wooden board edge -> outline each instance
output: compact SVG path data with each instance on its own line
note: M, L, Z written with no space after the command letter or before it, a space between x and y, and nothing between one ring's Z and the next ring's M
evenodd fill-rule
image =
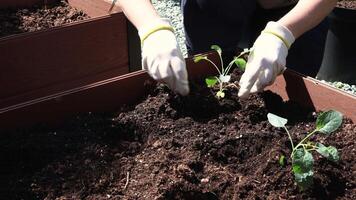
M0 127L0 129L10 128L15 124L23 126L28 126L35 123L44 122L55 119L59 120L71 115L82 112L113 111L126 104L133 104L143 97L145 90L145 82L154 82L145 71L140 70L135 72L105 80L84 86L65 91L27 102L0 110L0 123L7 125ZM278 94L285 100L290 100L298 102L305 106L313 106L316 110L335 109L341 112L353 121L356 120L355 110L356 98L319 83L317 80L302 76L288 69L283 76L279 76L274 85L268 87L267 89ZM186 59L191 78L206 76L206 73L214 73L213 68L207 68L206 63L194 63L192 57ZM209 53L212 59L216 59L214 53ZM111 98L105 98L109 93ZM300 92L306 93L303 96ZM337 99L336 103L332 99Z
M20 33L2 37L0 39L0 46L2 42L6 42L10 40L16 40L24 38L30 38L36 36L38 37L42 35L51 34L52 32L64 29L71 29L82 26L99 21L104 20L106 20L110 18L114 18L114 19L118 17L121 18L126 16L122 13L118 13L114 15L109 15L92 18L66 24L59 26L48 28L48 29L31 32Z
M278 76L274 84L265 89L276 93L282 97L286 101L290 100L311 108L317 111L324 110L333 109L337 110L342 113L348 118L355 122L356 120L356 97L343 91L337 89L327 85L313 78L301 75L293 70L287 70L282 76Z
M68 90L11 106L0 110L0 130L13 130L17 128L23 128L30 127L37 124L44 123L54 124L59 123L65 119L80 113L91 112L108 112L117 110L123 105L135 103L144 96L145 90L145 82L153 82L145 71L139 71L128 74L97 82Z

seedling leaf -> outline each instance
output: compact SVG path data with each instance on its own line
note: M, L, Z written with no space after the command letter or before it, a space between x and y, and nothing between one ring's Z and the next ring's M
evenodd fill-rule
M222 98L226 97L225 96L225 93L223 91L219 91L216 93L217 97Z
M195 56L193 59L195 63L199 62L199 61L207 59L207 56L197 55L199 56Z
M302 190L303 190L307 188L312 185L313 177L313 166L314 160L311 153L301 148L296 150L295 151L293 155L293 161L292 166L295 177L295 180Z
M213 87L218 82L218 78L215 76L210 76L206 78L205 81L207 86L209 87Z
M212 49L216 51L217 51L220 56L222 55L222 49L217 45L212 45L211 48Z
M285 165L285 156L283 155L281 155L279 159L279 162L280 166L284 167Z
M327 147L320 143L317 143L317 147L316 151L329 160L334 161L332 162L337 162L339 160L339 156L338 152L336 148L332 146Z
M295 151L293 155L293 171L298 172L305 172L310 170L313 168L313 164L314 160L311 153L301 148L300 148L296 150ZM294 169L295 165L298 168Z
M236 58L238 59L234 59L236 60L234 61L237 66L243 71L245 71L246 65L246 61L242 58Z
M332 110L331 110L324 112L318 116L316 123L316 130L320 132L325 134L329 134L333 132L338 129L342 122L342 115L340 112Z
M281 128L279 127L285 127L285 125L288 121L287 119L283 118L271 113L268 113L267 116L269 123L275 127Z
M298 173L294 172L294 174L295 180L297 184L302 191L305 190L311 186L312 186L313 182L313 171L311 170L304 173Z
M230 81L231 77L230 75L220 75L219 78L220 81L224 83L226 83Z

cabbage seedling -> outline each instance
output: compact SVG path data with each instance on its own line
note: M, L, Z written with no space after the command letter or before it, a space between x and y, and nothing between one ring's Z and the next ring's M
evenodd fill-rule
M194 62L196 63L200 61L205 60L212 64L215 68L217 71L219 75L217 76L211 76L206 78L205 80L206 84L208 87L212 87L219 83L219 91L215 95L219 98L224 98L225 96L225 91L224 93L226 82L227 84L230 80L231 76L229 73L233 65L235 64L242 70L244 70L246 66L246 61L241 57L244 55L250 52L250 50L246 49L237 56L225 67L223 62L222 55L222 49L217 45L212 45L211 48L217 52L219 56L221 65L221 69L218 67L216 63L215 63L206 56L202 55L198 55L194 57Z
M301 190L305 190L311 186L313 182L313 166L314 160L311 152L316 151L324 157L331 161L335 162L339 160L339 156L338 152L336 148L332 146L325 146L320 143L315 143L308 140L313 135L318 132L323 134L328 135L338 129L342 122L342 115L339 111L330 110L320 114L317 118L316 123L316 128L311 132L296 145L294 145L292 138L288 130L285 125L289 121L286 119L278 116L271 113L268 113L267 117L270 124L275 127L284 128L288 135L292 148L292 152L290 156L292 160L292 168L297 185L299 186Z

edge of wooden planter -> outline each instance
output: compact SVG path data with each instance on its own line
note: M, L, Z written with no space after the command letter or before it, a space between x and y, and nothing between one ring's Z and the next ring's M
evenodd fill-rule
M118 76L129 72L129 58L128 49L130 49L128 42L127 25L127 21L123 13L116 6L112 14L107 13L111 4L102 0L69 0L69 3L75 7L82 9L94 17L89 19L67 24L62 26L50 28L44 30L7 36L0 38L0 60L2 71L0 74L0 84L2 88L2 92L0 95L0 108L2 108L26 102L38 98L96 82ZM12 3L28 3L36 1L11 0Z
M151 85L153 81L145 71L138 71L115 77L68 90L17 104L2 108L0 108L0 129L7 130L18 128L23 128L28 127L34 124L45 122L52 123L56 123L66 118L79 113L88 112L104 112L117 110L123 105L134 104L144 96L147 86ZM187 66L195 66L193 67L188 67L188 73L195 78L200 78L206 74L213 74L216 70L212 67L207 67L206 62L194 63L192 59L187 58ZM208 53L209 58L217 60L218 58L216 54Z
M320 81L310 77L302 75L292 70L286 70L282 76L278 76L274 84L265 89L276 93L282 97L286 101L291 100L309 108L311 108L317 111L322 110L335 109L342 113L354 122L356 122L356 97L352 95L337 89L325 84Z
M14 127L27 127L39 122L51 122L55 121L59 122L65 118L83 112L98 112L113 111L118 109L123 105L134 104L144 96L146 90L146 86L154 82L144 70L135 72L69 90L9 107L0 109L0 124L4 124L0 129L10 129ZM336 109L355 122L356 120L355 110L356 104L356 98L343 92L330 87L312 78L303 76L291 70L286 70L283 76L278 77L274 85L266 89L278 94L285 100L290 100L295 101L305 106L311 107L317 110ZM192 58L186 58L187 67L190 78L196 79L200 79L209 74L215 73L215 69L205 62L194 63ZM209 58L218 62L218 56L214 53L208 53Z

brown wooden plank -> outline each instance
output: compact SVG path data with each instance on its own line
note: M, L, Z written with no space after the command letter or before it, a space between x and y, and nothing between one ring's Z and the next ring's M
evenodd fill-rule
M356 121L356 97L324 84L317 80L310 77L307 77L300 74L291 70L286 70L284 74L276 79L275 83L267 88L266 89L274 92L280 95L285 101L290 100L297 102L302 105L312 108L318 111L323 110L333 109L337 110L342 113L349 118L354 122Z
M152 81L144 70L135 72L69 90L59 93L25 102L21 104L11 106L6 108L0 109L0 129L9 129L20 126L25 127L40 122L46 122L56 120L60 121L66 117L81 112L91 112L114 111L124 104L134 104L142 97L145 92L145 82ZM283 76L278 77L274 85L266 89L271 90L282 96L286 100L290 99L307 106L312 106L318 110L323 110L332 108L338 110L355 122L355 97L333 89L307 77L303 77L294 72L287 70ZM206 63L202 62L196 63L189 57L186 61L190 77L194 79L198 77L202 78L211 73L215 73L215 69ZM209 58L215 61L219 61L217 55L213 53L209 53Z
M10 130L22 127L27 127L40 122L60 123L60 121L77 113L92 111L96 112L109 111L113 111L124 104L134 103L143 97L145 90L145 82L151 80L148 75L148 74L143 71L139 71L90 84L48 96L36 99L6 108L0 109L0 129L5 130Z
M49 122L60 121L69 116L82 112L95 112L114 111L125 104L134 104L142 97L145 92L145 82L152 82L152 80L145 71L139 71L100 81L64 91L45 96L38 98L33 98L30 100L0 108L0 130L11 129L18 127L26 127L41 122ZM215 73L215 69L209 63L205 62L194 63L191 57L186 60L190 77L194 79L199 79L206 75ZM217 61L218 59L217 55L213 53L207 53L210 59Z
M22 34L15 36L0 38L0 62L1 64L0 83L2 90L0 97L0 108L19 103L15 99L23 101L24 95L31 96L31 98L37 98L83 85L96 81L120 75L128 72L127 36L126 25L126 20L123 14L121 13L115 15L96 18L55 28L48 30ZM32 92L38 96L27 95Z
M74 7L84 11L84 12L90 16L94 17L107 15L110 14L109 12L110 6L111 8L111 3L104 0L68 0L69 4ZM120 10L117 6L112 10L111 14L112 13L121 12L121 8Z

